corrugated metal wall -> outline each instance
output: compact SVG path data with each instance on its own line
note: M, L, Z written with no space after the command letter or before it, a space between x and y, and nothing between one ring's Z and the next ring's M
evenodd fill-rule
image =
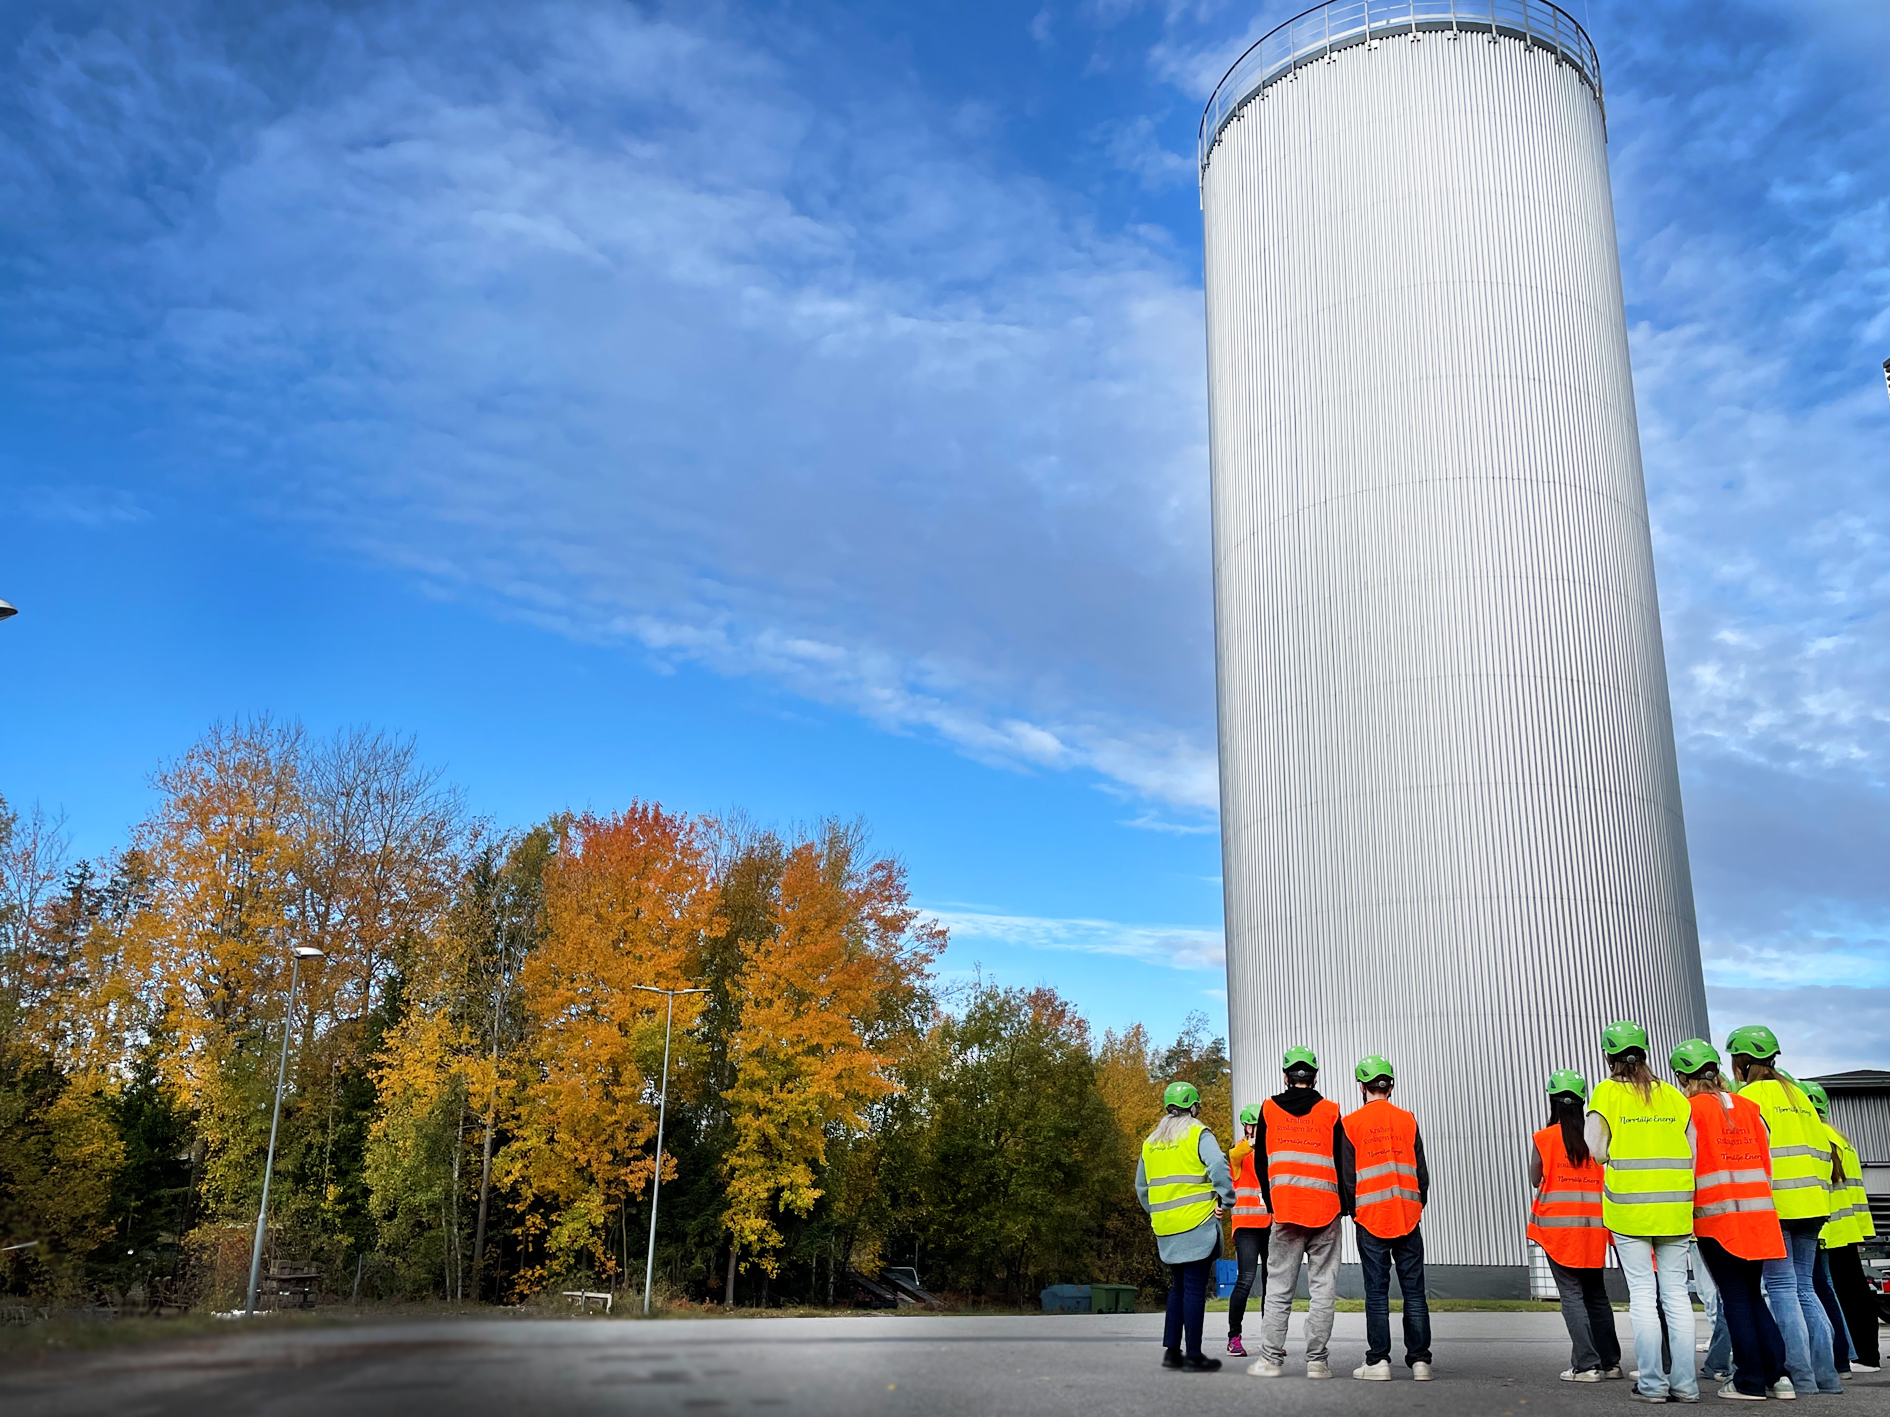
M1863 1164L1883 1166L1890 1165L1890 1092L1833 1091L1829 1092L1831 1106L1830 1120L1855 1147Z
M1203 170L1228 974L1237 1106L1278 1090L1281 1050L1305 1042L1321 1053L1326 1093L1354 1107L1353 1060L1382 1051L1399 1067L1401 1101L1419 1114L1434 1177L1426 1247L1434 1263L1525 1265L1528 1136L1543 1123L1545 1074L1561 1066L1598 1076L1600 1027L1628 1015L1648 1026L1658 1055L1707 1027L1633 398L1601 112L1595 94L1552 53L1506 36L1430 34L1358 45L1295 71L1249 101L1222 133Z

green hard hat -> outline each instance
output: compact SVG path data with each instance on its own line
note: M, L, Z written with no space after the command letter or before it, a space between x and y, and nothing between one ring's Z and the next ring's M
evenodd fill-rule
M1355 1068L1355 1078L1361 1083L1368 1083L1377 1079L1395 1079L1395 1073L1389 1061L1381 1055L1369 1055L1358 1062Z
M1580 1074L1571 1070L1557 1070L1549 1076L1546 1090L1551 1095L1570 1093L1584 1100L1588 1097L1588 1084Z
M1670 1056L1670 1065L1677 1074L1694 1074L1709 1066L1717 1066L1721 1060L1718 1052L1709 1041L1695 1038L1683 1041L1675 1047Z
M1304 1066L1317 1072L1318 1062L1315 1053L1309 1048L1302 1046L1294 1046L1287 1049L1283 1056L1282 1069L1289 1070L1297 1066Z
M1763 1060L1776 1056L1780 1050L1777 1038L1770 1029L1762 1025L1747 1025L1734 1030L1728 1035L1727 1048L1731 1054L1741 1054Z
M1199 1101L1199 1093L1195 1086L1184 1081L1177 1081L1169 1084L1164 1091L1163 1098L1164 1106L1173 1106L1185 1109L1193 1107Z
M1812 1102L1820 1116L1828 1116L1830 1105L1829 1097L1823 1086L1813 1081L1806 1081L1798 1084Z
M1261 1117L1261 1107L1257 1104L1251 1104L1241 1109L1239 1115L1239 1122L1243 1125L1257 1125Z
M1622 1020L1609 1025L1603 1031L1604 1052L1611 1057L1632 1048L1638 1048L1645 1052L1648 1047L1648 1037L1644 1027L1632 1021Z

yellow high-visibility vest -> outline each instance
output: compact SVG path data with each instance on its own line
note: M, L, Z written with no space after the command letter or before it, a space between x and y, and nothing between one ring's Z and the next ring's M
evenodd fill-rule
M1738 1092L1758 1104L1769 1130L1774 1201L1781 1220L1828 1218L1834 1206L1829 1193L1832 1167L1831 1137L1803 1090L1781 1078L1748 1082Z
M1861 1168L1856 1151L1847 1138L1826 1122L1827 1134L1846 1176L1843 1182L1834 1181L1830 1190L1831 1211L1829 1220L1819 1235L1821 1244L1828 1248L1858 1243L1876 1234L1861 1176Z
M1636 1088L1609 1078L1595 1088L1588 1109L1608 1122L1610 1155L1603 1172L1603 1221L1616 1234L1653 1237L1680 1236L1692 1234L1694 1189L1693 1159L1686 1135L1692 1112L1687 1098L1670 1084L1656 1082L1647 1101Z
M1150 1219L1156 1236L1180 1234L1199 1226L1212 1215L1218 1201L1199 1153L1199 1139L1206 1129L1197 1119L1185 1134L1173 1142L1157 1145L1152 1138L1143 1142L1142 1158L1149 1199Z

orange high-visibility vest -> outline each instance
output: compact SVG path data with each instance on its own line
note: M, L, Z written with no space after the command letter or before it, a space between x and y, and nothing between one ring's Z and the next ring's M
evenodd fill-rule
M1232 1228L1236 1230L1244 1228L1265 1228L1271 1226L1272 1220L1255 1167L1253 1150L1249 1147L1237 1156L1232 1169L1235 1202L1232 1213Z
M1416 1163L1417 1124L1412 1114L1384 1099L1376 1099L1345 1117L1343 1126L1356 1155L1356 1195L1354 1216L1356 1223L1380 1239L1394 1239L1411 1233L1418 1225L1422 1211Z
M1694 1234L1714 1239L1734 1255L1748 1260L1783 1259L1787 1252L1772 1192L1769 1134L1759 1107L1748 1098L1708 1092L1689 1099L1696 1138Z
M1553 1261L1570 1268L1601 1268L1605 1263L1610 1236L1603 1219L1602 1200L1604 1173L1592 1156L1578 1169L1568 1157L1560 1126L1552 1125L1535 1133L1533 1140L1541 1161L1543 1180L1533 1202L1527 1233Z
M1303 1117L1293 1117L1269 1098L1262 1106L1267 1146L1267 1178L1275 1217L1283 1222L1319 1229L1337 1218L1340 1211L1337 1163L1334 1153L1334 1131L1341 1117L1333 1101L1323 1098Z

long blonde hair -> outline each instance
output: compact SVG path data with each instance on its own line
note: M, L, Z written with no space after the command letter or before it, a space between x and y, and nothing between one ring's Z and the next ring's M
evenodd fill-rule
M1682 1089L1689 1098L1710 1093L1726 1093L1728 1090L1723 1076L1716 1065L1710 1065L1692 1076L1681 1078Z
M1149 1145L1167 1145L1179 1141L1185 1136L1197 1117L1195 1109L1181 1109L1170 1106L1147 1138Z
M1644 1103L1651 1103L1658 1080L1648 1065L1644 1051L1637 1047L1628 1049L1609 1058L1610 1078L1635 1089Z

